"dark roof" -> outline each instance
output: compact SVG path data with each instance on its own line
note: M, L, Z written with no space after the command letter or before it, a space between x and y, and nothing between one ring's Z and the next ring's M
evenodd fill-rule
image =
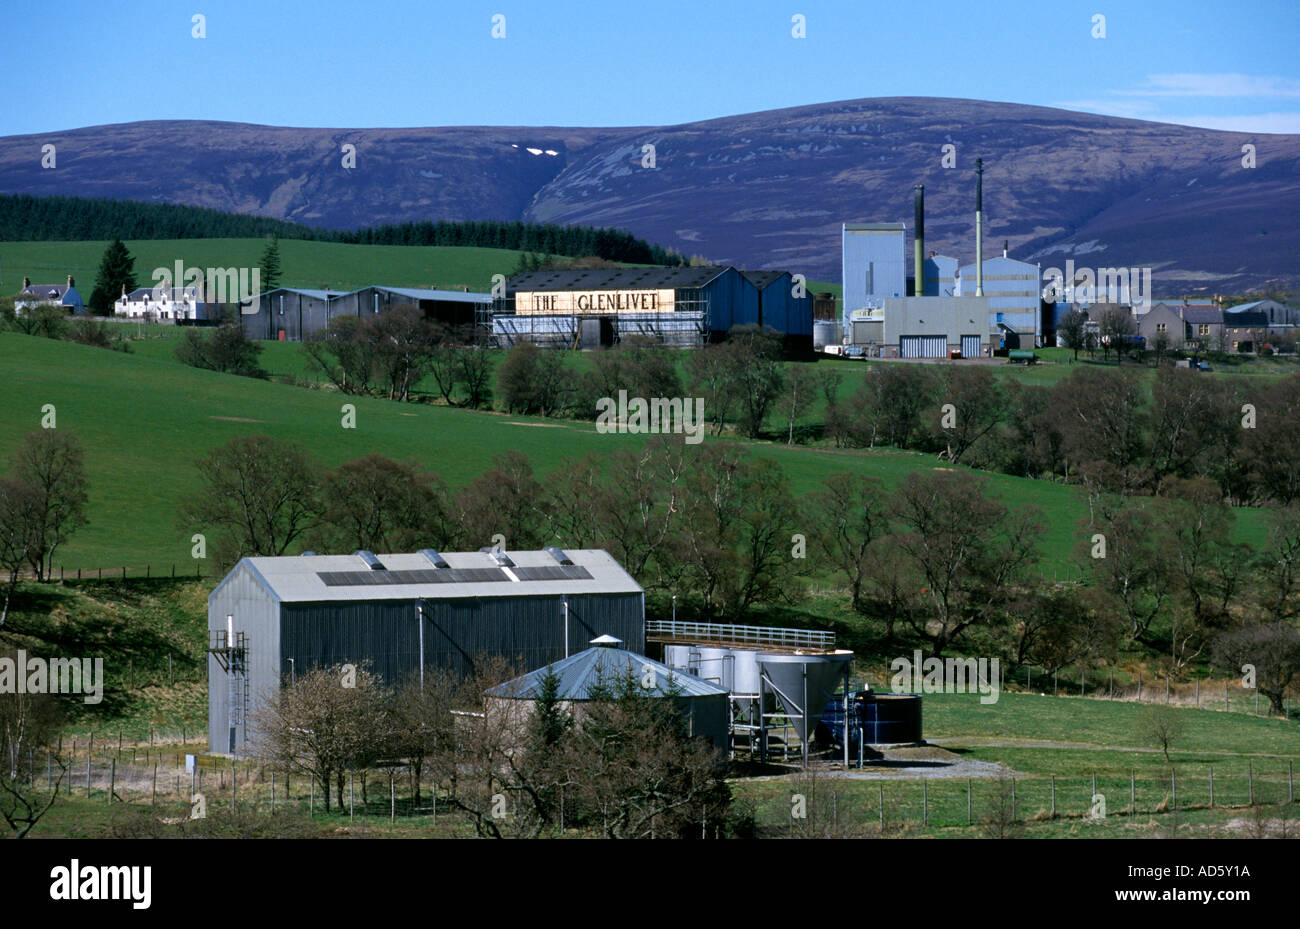
M524 272L511 278L507 285L507 291L586 290L667 289L701 288L730 269L730 266L699 266L674 268L562 269Z
M131 291L126 295L129 302L140 302L146 299L153 299L155 288L143 287ZM197 296L197 288L193 286L179 288L175 287L171 288L169 299L174 300L190 297Z
M1261 310L1242 310L1234 312L1226 312L1223 317L1226 324L1233 327L1267 327L1269 323L1267 313Z
M54 296L62 298L70 288L67 284L30 284L19 293L46 298Z
M762 291L772 284L784 277L788 272L783 271L765 270L767 271L741 271L740 273L748 280L755 285L758 290Z
M1180 307L1174 306L1175 313L1181 309L1181 315L1185 322L1195 324L1220 324L1224 322L1223 310L1219 307L1200 305L1191 305Z

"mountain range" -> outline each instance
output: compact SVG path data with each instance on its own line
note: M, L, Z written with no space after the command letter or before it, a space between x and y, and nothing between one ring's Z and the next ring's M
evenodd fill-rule
M942 98L871 98L768 111L671 126L606 128L458 127L391 129L305 129L203 121L147 121L0 138L0 192L130 199L204 206L336 229L428 219L502 219L618 227L653 242L720 263L803 272L810 280L839 281L841 222L905 221L911 234L912 185L926 185L926 247L970 263L974 257L974 160L984 159L985 255L1008 253L1048 267L1151 267L1156 296L1300 287L1300 135L1244 134L1006 103Z

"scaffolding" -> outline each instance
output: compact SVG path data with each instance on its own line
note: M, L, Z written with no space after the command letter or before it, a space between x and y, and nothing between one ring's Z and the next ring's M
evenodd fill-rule
M531 342L541 347L573 349L598 347L621 342L625 338L647 338L669 347L682 348L700 347L709 340L709 296L698 288L675 291L673 311L627 313L517 314L514 297L497 298L490 304L481 304L476 308L475 343L491 347L508 348L523 342ZM595 327L588 329L583 324L596 323Z
M216 659L227 675L227 722L229 733L229 751L233 754L237 747L237 734L243 729L250 695L250 685L248 671L248 648L245 633L241 631L216 630L211 633L208 653Z

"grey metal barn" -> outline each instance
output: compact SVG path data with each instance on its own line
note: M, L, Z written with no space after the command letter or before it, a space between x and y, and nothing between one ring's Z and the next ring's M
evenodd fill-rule
M371 286L350 292L288 288L279 288L263 294L241 309L241 326L249 339L299 341L326 327L331 319L345 315L367 317L386 312L398 306L416 306L426 318L451 327L473 326L478 308L491 305L491 295L459 291Z
M414 554L374 555L364 551L349 555L243 558L215 588L208 600L209 750L239 755L247 747L249 715L284 681L320 666L368 662L381 680L394 685L431 668L467 672L479 656L499 656L531 668L562 660L602 634L616 636L637 652L645 649L644 591L604 550L440 553L428 549Z

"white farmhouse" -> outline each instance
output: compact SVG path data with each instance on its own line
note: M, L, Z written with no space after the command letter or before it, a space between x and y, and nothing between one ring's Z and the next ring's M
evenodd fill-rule
M177 320L207 320L207 307L195 286L182 288L139 288L128 293L123 288L123 293L114 304L114 315L126 318L165 322L173 322Z
M51 304L65 307L69 313L81 314L85 312L84 303L75 286L74 278L69 274L66 284L32 284L29 278L24 277L22 289L15 298L15 312L20 316L25 309L40 304Z

